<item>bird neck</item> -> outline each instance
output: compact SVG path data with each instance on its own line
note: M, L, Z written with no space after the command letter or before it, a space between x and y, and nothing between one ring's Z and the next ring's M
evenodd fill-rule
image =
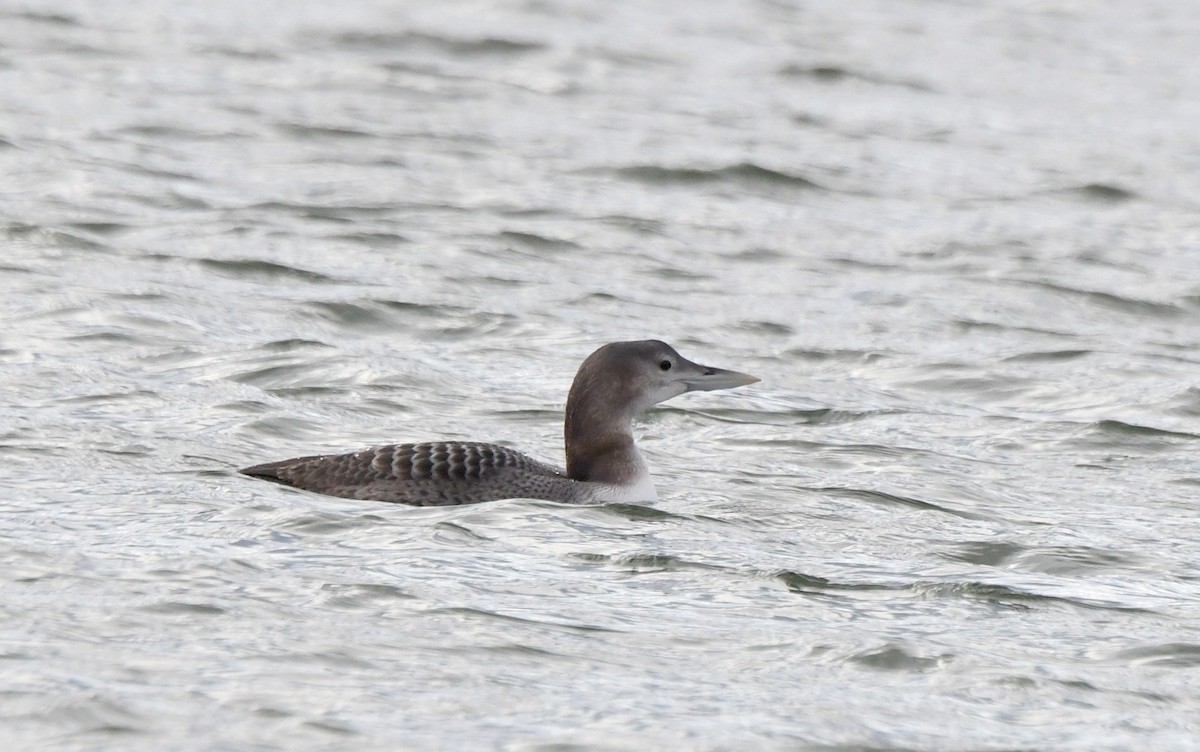
M631 432L577 433L567 432L566 443L567 475L574 480L601 483L617 486L625 486L637 483L647 472L645 463L635 444Z
M577 379L571 390L565 415L564 434L568 476L574 480L624 486L636 483L648 475L645 463L634 442L632 431L632 408L612 410L613 401L604 398L603 389L596 389L594 384L582 383Z

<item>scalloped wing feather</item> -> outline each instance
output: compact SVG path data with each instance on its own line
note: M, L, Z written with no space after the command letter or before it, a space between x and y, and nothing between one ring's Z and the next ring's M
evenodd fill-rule
M474 442L430 442L381 446L349 454L308 456L243 468L242 473L302 489L340 497L420 505L454 505L514 498L530 498L569 502L589 501L591 494L587 486L570 479L560 470L514 450L494 444Z

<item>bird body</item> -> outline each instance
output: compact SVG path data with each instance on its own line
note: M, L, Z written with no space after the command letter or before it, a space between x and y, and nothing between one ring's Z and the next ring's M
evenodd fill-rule
M660 340L611 343L598 349L581 364L568 397L564 426L567 467L565 471L503 446L489 443L444 441L381 446L347 454L307 456L257 465L240 470L244 474L332 496L427 506L470 504L510 498L528 498L574 503L631 502L654 501L657 496L646 464L632 437L632 418L655 404L687 391L725 389L759 381L751 375L693 364Z

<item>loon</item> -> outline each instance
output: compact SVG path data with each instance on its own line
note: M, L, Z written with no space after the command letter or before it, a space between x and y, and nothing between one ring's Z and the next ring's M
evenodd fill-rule
M584 360L576 375L566 403L564 434L567 465L565 472L514 450L491 443L447 441L383 446L346 454L307 456L256 465L239 471L246 475L336 497L424 506L447 506L519 498L573 503L646 502L658 500L646 463L633 441L632 420L651 406L687 392L726 389L752 384L760 380L748 374L699 365L682 357L669 344L655 340L607 343Z

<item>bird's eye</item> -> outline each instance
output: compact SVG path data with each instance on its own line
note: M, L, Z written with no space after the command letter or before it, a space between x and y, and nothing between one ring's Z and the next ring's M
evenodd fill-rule
M659 366L661 370L666 371L670 370L673 364L668 360L664 360L660 362Z

